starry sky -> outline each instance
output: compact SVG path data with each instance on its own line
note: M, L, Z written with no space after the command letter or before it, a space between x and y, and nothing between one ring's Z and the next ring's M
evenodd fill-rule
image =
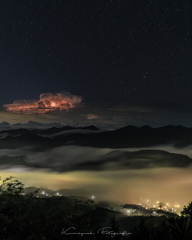
M170 124L177 125L192 126L192 64L191 31L192 24L190 4L191 0L0 0L0 128L7 127L7 123L31 123L35 122L48 124L54 122L74 126L81 126L94 125L102 129L114 129L129 125L141 126L146 125L157 127ZM44 183L53 188L65 188L65 183L70 187L84 187L91 191L101 189L103 196L116 197L121 196L127 201L128 197L133 195L135 199L145 194L147 198L153 192L155 197L161 197L162 201L167 201L167 196L179 200L191 200L189 194L191 187L191 168L185 169L156 168L152 170L128 170L124 172L77 172L63 175L49 172L42 173L24 169L17 170L13 169L2 171L2 177L12 175L16 176L14 171L18 171L18 175L23 182L38 186ZM68 155L71 162L70 154L83 153L88 156L87 151L94 157L96 153L91 150L73 148L68 150ZM54 151L44 156L58 156ZM1 149L0 155L5 154L5 149ZM37 155L35 159L42 159L41 155ZM64 154L66 149L59 150ZM159 189L155 194L154 189Z
M191 28L191 20L189 4L189 0L144 0L140 1L126 0L59 0L37 1L7 0L1 2L0 29L0 57L1 61L0 68L0 106L11 104L15 101L21 99L27 100L32 99L38 99L41 93L49 93L68 92L83 99L83 103L92 104L90 108L106 103L108 110L120 105L122 110L122 106L130 106L141 109L152 108L153 112L158 110L180 112L189 113L192 107L192 73ZM89 109L87 113L92 114Z

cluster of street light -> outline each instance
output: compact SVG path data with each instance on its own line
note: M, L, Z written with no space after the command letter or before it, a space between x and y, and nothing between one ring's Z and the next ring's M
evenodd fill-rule
M146 209L153 208L160 210L162 210L172 212L179 213L181 212L183 208L182 209L181 204L175 203L176 204L171 204L167 202L168 203L163 203L159 201L154 202L156 203L150 203L152 202L148 199L144 200L146 201L142 201L143 203L140 202L139 205L146 208ZM140 199L142 199L141 197Z
M49 197L50 195L44 191L42 191L41 194L43 196ZM59 192L58 192L54 195L59 196L60 196Z

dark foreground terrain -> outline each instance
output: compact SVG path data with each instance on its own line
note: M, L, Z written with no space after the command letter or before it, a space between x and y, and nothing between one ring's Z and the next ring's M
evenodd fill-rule
M145 240L176 239L192 239L192 203L185 207L180 217L172 214L160 217L126 216L120 212L114 211L95 203L91 200L83 198L56 197L46 198L41 198L37 197L37 192L24 194L24 184L11 177L4 180L0 187L0 240L28 240L37 239L39 240L68 239L140 239Z

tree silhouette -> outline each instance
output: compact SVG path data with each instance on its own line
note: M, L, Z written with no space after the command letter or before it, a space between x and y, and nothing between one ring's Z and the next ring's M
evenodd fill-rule
M184 206L184 207L181 213L183 215L181 216L187 217L185 216L190 216L192 219L192 202L190 202L188 206Z

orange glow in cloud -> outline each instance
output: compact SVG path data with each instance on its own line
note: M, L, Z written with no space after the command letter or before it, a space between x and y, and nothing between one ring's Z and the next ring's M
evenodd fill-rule
M97 119L99 117L95 114L88 114L87 117L87 119L91 119L89 120L93 119Z
M55 93L57 94L49 93L44 93L40 94L40 99L38 100L19 100L15 101L11 104L7 104L3 106L7 111L16 113L21 112L30 114L35 113L42 113L42 114L50 111L59 110L66 110L74 107L83 100L80 96L73 95L69 93L63 92L61 93Z

